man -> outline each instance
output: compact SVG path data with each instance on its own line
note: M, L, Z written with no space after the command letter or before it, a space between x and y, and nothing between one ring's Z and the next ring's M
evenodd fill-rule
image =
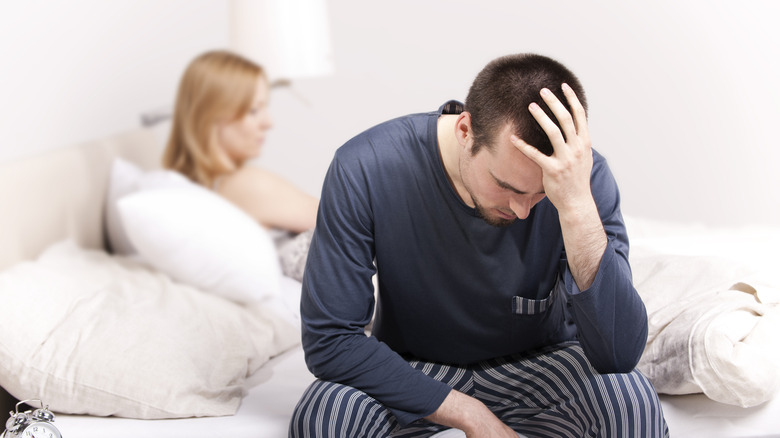
M633 287L628 259L628 241L620 210L618 189L604 159L591 149L583 90L577 78L562 64L540 55L522 54L495 59L478 74L463 106L452 100L435 112L401 117L363 132L338 150L326 177L303 284L302 310L303 342L308 367L319 379L306 391L293 417L289 434L294 437L427 436L450 427L463 430L468 437L516 437L518 433L534 436L567 437L600 436L648 437L669 435L657 396L647 379L634 369L647 339L647 317L643 303ZM372 336L363 334L374 313L373 273L377 272L378 296Z

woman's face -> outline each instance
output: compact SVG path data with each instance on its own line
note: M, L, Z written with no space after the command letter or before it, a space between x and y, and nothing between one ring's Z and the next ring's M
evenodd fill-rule
M219 146L233 165L237 167L247 160L257 157L265 140L267 131L272 127L272 120L268 111L269 88L265 77L259 77L250 109L244 116L236 120L220 125L218 134L219 138Z

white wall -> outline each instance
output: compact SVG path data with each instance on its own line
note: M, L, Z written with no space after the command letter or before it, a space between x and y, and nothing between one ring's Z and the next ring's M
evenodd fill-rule
M138 127L141 113L172 104L179 75L191 58L205 49L226 46L228 38L227 4L223 1L197 0L70 0L62 2L42 0L0 1L0 161L99 138Z
M780 176L773 170L780 158L780 148L774 128L780 118L780 61L777 56L780 38L774 22L780 17L780 4L773 1L742 2L721 0L622 2L618 0L541 2L506 0L396 0L392 2L330 0L329 12L336 63L336 75L296 81L293 91L304 97L308 105L285 89L274 91L272 103L276 124L260 162L295 180L302 187L316 195L332 154L348 138L371 125L405 113L432 110L449 98L463 99L475 74L492 58L511 52L532 51L556 57L578 73L588 93L593 144L608 159L622 189L624 212L634 215L721 225L756 223L780 225ZM34 1L0 3L0 133L0 160L40 149L58 147L138 126L138 113L171 103L180 70L196 52L227 43L227 1L141 0L70 0L66 6Z

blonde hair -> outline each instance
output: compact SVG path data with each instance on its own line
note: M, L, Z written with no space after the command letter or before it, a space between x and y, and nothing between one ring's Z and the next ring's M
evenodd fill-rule
M266 76L261 66L232 52L219 50L204 53L194 59L186 69L179 84L172 122L171 132L163 158L163 166L181 173L196 182L211 188L218 175L232 171L235 166L222 160L217 143L217 127L219 123L229 122L241 118L250 110L257 85L258 78Z

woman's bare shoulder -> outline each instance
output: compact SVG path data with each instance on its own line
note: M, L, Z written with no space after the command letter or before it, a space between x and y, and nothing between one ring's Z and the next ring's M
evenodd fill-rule
M254 165L245 165L236 171L220 177L218 191L223 194L234 193L248 193L257 194L278 189L279 185L285 184L285 181L277 175L271 172Z
M218 193L241 208L265 226L272 228L280 228L296 232L300 232L313 227L316 220L318 200L295 187L293 183L270 171L254 166L245 166L240 169L222 178L217 189Z

